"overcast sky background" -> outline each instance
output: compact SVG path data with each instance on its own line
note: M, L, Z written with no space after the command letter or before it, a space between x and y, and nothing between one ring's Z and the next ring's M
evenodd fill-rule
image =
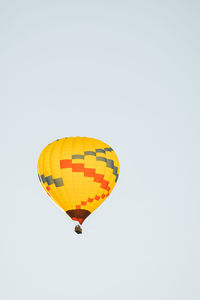
M110 299L121 300L200 300L200 279L199 204L200 194L199 190L200 148L199 138L200 120L200 18L200 1L155 1L149 0L139 1L49 1L45 0L25 1L0 0L0 73L1 189L0 229L1 233L0 262L0 299L5 300L63 300L67 299L76 300ZM42 149L53 140L67 136L86 136L98 138L109 144L117 153L121 167L119 180L110 197L83 223L83 236L74 234L74 222L51 201L40 186L36 170L37 160Z

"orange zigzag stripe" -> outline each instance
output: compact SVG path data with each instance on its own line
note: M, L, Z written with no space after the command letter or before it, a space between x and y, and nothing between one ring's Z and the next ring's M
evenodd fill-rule
M70 159L66 159L64 160L60 160L60 167L61 169L68 168L72 168L72 172L83 172L85 177L92 177L94 178L94 182L101 183L101 188L102 188L109 192L110 191L110 187L108 186L109 182L104 179L104 175L96 173L96 170L91 168L86 168L85 169L84 164L78 163L72 163L72 160ZM102 193L101 197L96 195L95 198L88 198L88 200L87 201L83 201L82 200L81 205L77 205L76 208L79 209L80 209L82 204L84 206L89 202L93 202L94 200L98 200L101 198L103 199L109 195L109 193L105 194L107 195L103 194Z

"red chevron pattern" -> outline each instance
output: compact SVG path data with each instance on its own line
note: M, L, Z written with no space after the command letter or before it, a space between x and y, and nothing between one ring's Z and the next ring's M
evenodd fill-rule
M108 193L110 190L109 183L108 181L104 179L104 175L96 173L96 170L91 168L85 168L83 163L73 163L71 159L66 159L64 160L60 160L60 167L61 169L70 168L72 169L72 172L83 172L85 177L92 177L94 178L94 182L101 183L101 188L105 189ZM103 194L101 196L97 196L97 195L93 198L88 198L87 201L82 201L81 204L76 206L76 209L81 209L81 206L85 206L88 202L93 202L94 200L98 200L101 198L103 199L109 195L109 193L105 194L107 195Z
M101 187L109 192L110 188L108 185L110 183L104 179L104 175L96 173L95 170L95 169L90 168L86 168L85 169L84 164L78 163L72 163L72 160L68 159L64 159L66 160L60 160L60 167L61 169L68 168L72 168L72 172L83 172L85 177L92 177L94 178L94 182L101 183Z

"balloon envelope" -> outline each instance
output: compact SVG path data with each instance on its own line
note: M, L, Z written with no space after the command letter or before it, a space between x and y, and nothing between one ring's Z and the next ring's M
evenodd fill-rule
M117 181L119 174L119 161L114 151L110 146L99 140L93 138L81 137L70 137L57 140L45 147L41 153L38 162L38 175L42 186L47 193L53 200L60 207L74 220L82 224L85 219L109 196Z

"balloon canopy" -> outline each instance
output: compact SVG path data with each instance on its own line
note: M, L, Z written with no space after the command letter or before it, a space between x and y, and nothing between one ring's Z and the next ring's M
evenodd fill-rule
M45 147L41 153L38 162L38 175L42 186L46 192L58 206L59 206L75 221L77 221L81 224L96 208L100 206L105 199L110 195L118 179L119 173L119 161L114 151L110 146L99 140L93 138L81 137L70 137L56 140Z

